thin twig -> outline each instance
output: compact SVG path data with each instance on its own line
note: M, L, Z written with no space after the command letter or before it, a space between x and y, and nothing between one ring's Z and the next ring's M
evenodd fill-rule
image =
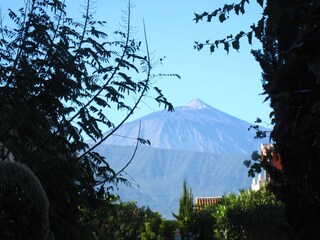
M135 146L134 151L130 159L124 167L119 171L115 174L114 178L115 178L127 168L130 164L134 158L136 154L138 148L139 142L138 138L139 139L140 138L141 126L141 119L139 123L138 137L136 141L136 145Z
M148 64L147 77L145 84L145 86L138 99L134 106L127 115L121 122L118 126L114 128L111 132L104 137L97 143L82 154L76 159L78 159L82 158L84 156L95 149L97 147L100 145L108 138L120 128L134 112L135 108L136 109L145 93L146 93L150 79L151 74L151 70L150 57L148 45L146 31L145 27L145 23L143 20L144 32L145 41L146 43L147 59L146 63Z

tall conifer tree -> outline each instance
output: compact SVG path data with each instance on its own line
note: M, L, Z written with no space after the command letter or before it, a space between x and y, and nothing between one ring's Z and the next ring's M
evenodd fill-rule
M184 179L183 184L182 193L179 202L179 211L178 215L177 215L173 213L173 215L178 221L180 226L184 232L185 232L189 231L190 227L190 223L193 213L194 206L193 203L193 196L192 189L187 187L186 179Z

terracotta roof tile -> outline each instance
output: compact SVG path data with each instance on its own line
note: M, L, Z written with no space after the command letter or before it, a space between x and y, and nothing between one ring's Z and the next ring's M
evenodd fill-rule
M218 203L221 199L221 197L196 197L196 208L199 209L209 205L213 205Z

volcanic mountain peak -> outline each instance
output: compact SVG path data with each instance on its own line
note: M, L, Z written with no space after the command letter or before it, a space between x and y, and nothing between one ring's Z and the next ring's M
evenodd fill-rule
M190 101L186 104L186 107L194 109L203 109L212 108L211 106L205 103L199 99L196 98Z
M107 144L118 145L131 145L135 142L131 139L139 135L142 139L147 139L151 142L152 147L177 150L182 150L208 152L219 154L251 153L255 149L259 148L261 141L254 139L254 132L248 130L251 124L216 109L198 99L194 99L185 106L176 108L174 112L159 111L148 115L132 122L124 124L115 134L108 139ZM139 132L139 126L141 126L141 130ZM127 136L125 138L118 136Z
M248 130L251 124L214 108L198 99L194 99L184 106L175 107L175 112L160 111L154 112L134 121L124 124L115 134L110 136L106 142L98 147L97 151L105 157L110 165L116 172L122 170L132 156L138 136L143 139L150 140L151 146L139 146L132 162L126 170L123 176L126 174L138 184L140 188L122 186L117 193L123 201L136 201L142 206L149 206L163 215L166 219L172 219L172 212L177 212L183 179L187 178L195 196L219 196L230 192L234 193L240 189L248 189L251 185L252 179L248 178L248 169L243 165L243 161L250 158L252 151L258 150L263 140L254 138L255 134Z

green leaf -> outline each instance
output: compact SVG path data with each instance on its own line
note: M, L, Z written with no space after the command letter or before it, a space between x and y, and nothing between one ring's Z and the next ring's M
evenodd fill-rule
M195 46L198 51L200 51L203 47L204 45L201 43L197 43Z
M257 117L257 120L256 118L255 123L261 123L263 121L261 119Z
M225 11L229 13L233 8L234 6L234 4L225 4L223 8L224 13Z
M245 13L244 4L245 3L241 3L240 6L240 11L243 15Z
M195 17L193 20L195 20L197 24L199 21L199 19L200 21L202 17L198 14L196 13L194 13Z
M104 100L98 97L95 97L94 100L99 106L106 107L107 106L107 102Z
M217 40L215 40L215 45L217 49L218 47L220 42Z
M237 3L234 7L234 10L237 15L239 15L240 7L239 3L238 5Z
M221 12L221 8L218 9L217 9L213 12L212 13L212 14L214 17L217 16L218 13Z
M137 138L138 141L142 144L147 144L151 146L151 144L150 140L141 138Z
M245 33L242 31L241 31L235 36L235 40L239 40Z
M266 131L264 131L258 130L256 133L256 134L255 138L258 139L265 138L266 136Z
M233 37L233 35L231 34L227 36L226 39L232 39Z
M215 50L215 46L212 44L210 47L210 53L213 53Z
M232 43L232 47L236 50L238 51L240 47L239 40L234 40Z
M228 42L224 42L224 50L228 53L229 53L229 49L230 45Z
M254 163L251 167L255 172L260 173L261 173L262 169L262 167L260 163Z
M219 15L219 20L221 23L225 21L226 19L226 17L224 13L223 13Z
M262 8L263 6L264 1L262 0L257 0L257 2Z
M251 46L252 44L252 35L253 31L251 31L247 34L248 42Z
M249 168L251 165L251 160L245 160L243 163L245 166Z
M261 156L257 151L253 151L255 152L252 152L251 159L255 161L256 161L260 160Z
M98 109L96 107L92 106L89 107L90 111L92 111L94 113L98 112Z

